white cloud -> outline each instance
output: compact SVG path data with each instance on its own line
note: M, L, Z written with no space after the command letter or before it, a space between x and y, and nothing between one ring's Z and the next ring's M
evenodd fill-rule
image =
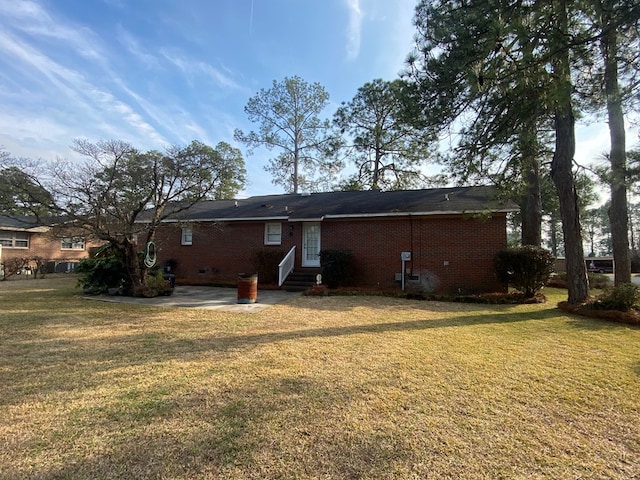
M159 67L159 62L156 57L146 51L140 45L136 38L126 30L120 23L117 27L117 37L119 41L125 48L129 52L143 64L147 66L147 68L155 68Z
M192 75L203 75L209 79L213 79L216 84L222 87L233 89L238 89L242 87L229 75L205 62L199 61L195 61L188 57L176 51L172 51L164 49L160 52L167 60L180 69L187 78L189 80Z
M360 0L345 0L345 4L348 10L349 19L346 37L347 37L346 50L346 58L350 61L355 59L359 56L361 44L362 12L360 4Z
M73 25L66 24L58 19L54 18L37 3L32 1L24 0L25 1L9 2L0 1L0 14L12 20L10 24L13 30L23 32L33 36L42 37L59 41L83 57L95 60L103 57L104 53L97 43L95 36L91 30Z
M181 98L172 98L172 92L156 91L153 97L142 95L111 70L108 51L99 62L86 62L67 57L64 64L53 59L58 44L78 41L80 37L61 39L56 43L48 43L43 47L36 47L28 35L14 35L0 28L0 51L5 60L17 68L11 76L0 72L0 105L7 105L5 112L12 112L10 117L0 111L3 145L14 147L20 143L47 143L57 141L61 146L61 152L67 153L71 139L78 136L94 139L115 138L129 141L141 148L161 148L175 142L188 144L194 137L206 143L219 134L224 138L232 136L231 119L210 107L205 110L212 120L205 128L181 104ZM169 60L171 64L178 67L188 82L197 76L204 77L208 83L228 89L241 88L225 70L218 70L203 61L194 61L185 56L164 54L157 58L145 51L131 34L122 28L118 32L118 38L138 61L143 61L150 66L158 66L161 61ZM11 121L18 111L20 116L19 121ZM98 76L94 75L96 65L100 68ZM165 132L172 137L168 139L160 132ZM193 82L193 89L197 87L198 82Z
M40 87L50 90L53 85L58 89L57 95L64 94L77 100L81 94L79 88L81 82L80 75L76 72L65 67L55 62L44 53L31 46L17 38L4 32L0 31L0 51L4 52L8 57L11 57L22 65L21 74L36 82L40 83Z
M133 99L140 108L143 114L157 125L164 131L171 132L175 140L180 143L186 143L192 139L186 133L185 125L192 124L193 120L189 116L183 109L179 107L177 102L171 102L168 97L164 97L164 102L161 103L148 100L131 89L119 78L114 80L120 89ZM155 144L155 148L159 148L160 145L166 146L172 143L159 136L157 137L150 137L155 141L149 147ZM202 136L201 140L206 142L206 138ZM146 148L147 145L140 145Z
M4 0L0 2L0 14L6 17L10 17L21 21L37 19L50 19L49 15L44 11L38 3L28 0L18 1Z
M117 138L122 138L123 133L119 127L124 123L124 128L135 133L135 138L142 138L147 140L151 140L152 144L167 144L167 140L150 124L138 113L129 105L116 98L110 93L96 88L91 93L97 105L100 106L103 112L113 114L106 116L110 123L104 123L102 129L112 129ZM113 125L119 125L114 129Z
M49 134L73 131L72 136L100 132L101 137L108 134L118 138L130 138L135 135L167 143L158 132L128 105L118 99L111 93L89 81L83 73L57 63L44 52L0 30L0 51L20 66L21 74L32 83L32 88L38 92L37 101L31 102L29 92L25 93L21 102L13 105L13 110L20 109L24 119L29 119L30 128L23 122L8 122L3 118L5 126L4 132L19 138L36 137ZM47 110L52 122L58 122L59 127L44 131L36 127L41 121L42 110ZM15 103L15 97L0 95L0 99ZM71 138L66 138L64 142L69 142Z
M28 111L16 111L17 115L12 117L0 116L0 130L4 135L1 135L10 141L10 136L19 141L33 141L33 139L38 138L40 142L49 142L61 135L67 135L69 131L58 122L42 117L38 118ZM6 146L5 141L1 141L0 144ZM5 135L10 132L11 135Z

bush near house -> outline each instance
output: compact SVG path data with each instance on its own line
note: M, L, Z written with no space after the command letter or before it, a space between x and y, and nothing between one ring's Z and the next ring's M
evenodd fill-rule
M159 295L168 296L173 293L173 285L165 278L163 268L155 267L150 270L147 276L146 285L142 287L136 292L134 292L135 296L147 297L149 298L159 296Z
M279 249L260 249L253 252L251 256L251 263L256 274L257 272L259 281L264 284L278 284L278 266L286 254L285 250Z
M640 305L640 286L630 283L624 283L607 290L597 297L593 304L593 308L605 310L616 310L626 312L639 305Z
M607 288L611 286L611 281L607 275L598 273L588 272L588 279L590 288L597 289L603 289ZM566 272L559 272L552 277L549 282L547 282L546 286L556 288L560 288L567 289L567 276Z
M30 265L31 261L28 257L15 257L5 260L3 263L3 280L7 279L13 275L17 274Z
M554 258L550 251L539 247L531 246L518 247L506 249L497 253L494 260L495 262L496 273L500 281L523 293L527 297L533 297L538 291L542 289L549 280L553 270Z
M331 288L336 288L340 286L347 286L352 283L354 276L354 269L353 254L351 250L343 249L326 249L319 252L320 259L322 270L322 282Z
M78 264L75 271L81 275L78 281L78 286L82 287L85 293L96 294L107 293L109 289L113 288L118 289L129 289L124 261L115 249L111 247L107 247L100 250L96 255L86 259L81 259Z

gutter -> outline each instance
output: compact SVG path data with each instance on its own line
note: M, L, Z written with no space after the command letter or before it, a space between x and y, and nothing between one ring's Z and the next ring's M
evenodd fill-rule
M272 216L274 217L244 217L180 219L165 219L160 223L185 223L208 222L226 222L249 221L278 221L301 222L320 222L326 219L373 218L410 216L426 216L449 215L467 215L492 213L509 213L518 211L519 209L509 208L495 210L491 209L459 211L452 210L421 212L397 212L375 213L353 214L329 214L316 217ZM142 220L138 220L134 223L149 223L146 221Z
M371 218L388 217L411 216L424 216L447 215L461 215L495 213L508 213L518 211L517 209L485 210L450 211L413 212L398 212L382 213L360 214L343 214L327 215L323 218Z
M212 218L168 219L164 219L159 223L184 223L207 222L221 222L244 221L271 221L280 220L285 221L290 218L287 216L279 216L275 217L242 217L220 218ZM133 223L149 223L148 221L142 220L137 220Z
M324 220L325 218L329 218L329 216L322 216L318 217L310 217L306 218L302 217L298 218L299 217L289 217L288 220L290 222L320 222Z

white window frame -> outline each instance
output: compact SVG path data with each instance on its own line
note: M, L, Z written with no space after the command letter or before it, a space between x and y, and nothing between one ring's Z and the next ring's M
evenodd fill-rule
M183 245L188 246L193 244L193 232L192 228L188 227L183 227L181 231L181 245Z
M72 237L65 237L61 239L61 250L85 250L86 246L86 242L84 237L76 236Z
M1 245L5 248L28 249L30 244L30 236L28 232L16 231L8 231L0 230L0 239ZM18 243L25 243L20 246Z
M281 245L282 241L282 222L265 222L264 237L264 245Z

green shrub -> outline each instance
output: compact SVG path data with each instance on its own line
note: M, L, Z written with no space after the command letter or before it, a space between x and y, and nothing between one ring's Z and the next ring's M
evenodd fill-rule
M600 295L593 304L593 308L600 309L611 310L628 311L635 306L640 305L640 286L630 283L624 283L610 289Z
M253 252L251 256L251 262L254 270L258 275L260 282L264 284L278 284L278 265L287 253L281 249L261 249Z
M146 288L142 288L140 292L140 296L147 297L155 297L159 295L170 295L173 293L173 289L170 283L164 277L164 269L156 268L148 272L146 283Z
M604 289L611 286L611 280L607 275L598 273L588 272L588 279L590 288L597 289ZM553 275L549 282L546 283L547 286L558 288L567 288L567 276L566 272L560 272L554 275Z
M539 247L531 246L522 246L524 247L511 248L498 252L494 258L496 273L499 281L511 286L518 291L522 292L526 297L533 297L549 280L553 270L554 258L550 251Z
M340 249L326 249L319 252L322 271L322 282L331 288L336 288L340 286L347 286L351 284L354 276L353 259L353 254L350 250Z
M98 256L80 260L74 272L81 274L78 283L81 288L82 287L85 292L94 294L107 293L108 289L114 288L119 289L127 289L129 288L125 265L119 253L114 248L106 248L98 253Z

